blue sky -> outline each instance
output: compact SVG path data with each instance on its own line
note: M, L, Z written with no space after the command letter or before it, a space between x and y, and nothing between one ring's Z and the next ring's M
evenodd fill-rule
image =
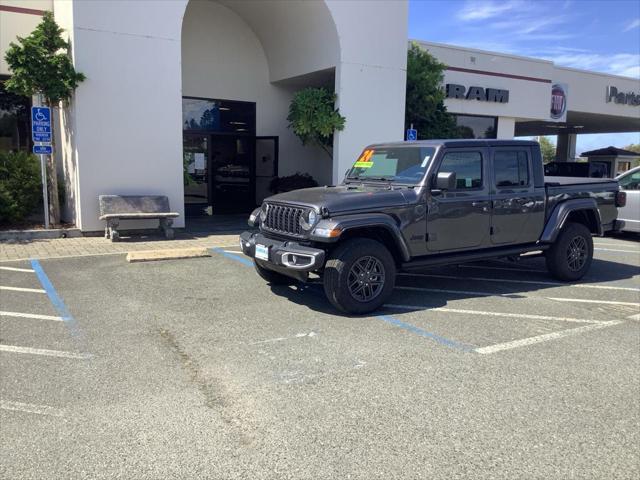
M409 21L409 38L450 44L552 60L558 65L640 78L640 0L414 0L410 0ZM630 143L640 143L640 133L578 135L577 152L610 145L621 147Z

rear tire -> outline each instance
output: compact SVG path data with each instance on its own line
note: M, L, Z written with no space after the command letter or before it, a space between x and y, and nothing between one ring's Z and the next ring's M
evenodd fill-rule
M259 276L268 282L273 285L291 285L296 281L292 278L287 276L266 268L260 265L258 261L254 260L255 269Z
M346 241L337 247L331 254L325 266L323 278L323 282L325 293L330 303L340 311L353 314L363 314L376 310L389 298L395 285L396 269L395 261L388 249L382 244L374 240L363 238L357 238Z
M563 281L574 281L583 277L589 269L592 262L593 254L593 241L590 230L584 225L579 223L569 223L562 228L555 242L545 254L546 260L546 265L551 274L556 278Z

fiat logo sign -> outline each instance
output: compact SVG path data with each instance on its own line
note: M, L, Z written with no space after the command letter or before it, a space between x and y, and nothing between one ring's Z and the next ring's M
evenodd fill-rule
M550 112L553 119L558 119L563 117L566 111L567 105L567 97L566 92L563 86L559 84L555 84L552 86L551 99L551 108Z

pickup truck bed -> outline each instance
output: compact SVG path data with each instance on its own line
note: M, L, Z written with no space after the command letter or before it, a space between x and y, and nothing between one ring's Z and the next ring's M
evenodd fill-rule
M553 210L555 206L564 201L572 199L585 199L592 198L596 200L603 233L613 229L617 215L617 209L615 203L614 192L618 190L618 184L616 180L599 178L567 177L545 176L544 179L547 196L547 207L546 205L547 218Z

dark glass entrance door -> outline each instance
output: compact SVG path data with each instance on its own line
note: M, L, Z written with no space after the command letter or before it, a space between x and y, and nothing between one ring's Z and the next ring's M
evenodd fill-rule
M255 137L251 136L229 135L212 135L210 152L211 194L212 214L247 213L255 206Z
M273 194L271 190L271 183L278 173L278 156L279 140L277 136L266 136L264 137L256 137L255 142L256 147L255 152L255 200L258 205L267 197Z

